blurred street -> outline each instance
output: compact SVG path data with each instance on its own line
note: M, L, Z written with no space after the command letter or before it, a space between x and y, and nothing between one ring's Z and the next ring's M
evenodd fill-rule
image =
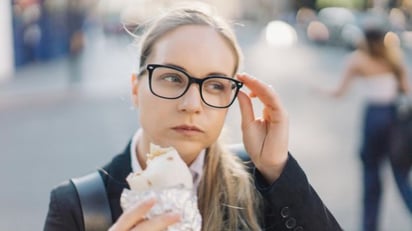
M132 108L129 98L130 75L135 69L137 58L135 48L130 38L118 36L106 37L98 30L91 30L86 37L86 46L78 61L63 58L43 63L34 63L21 68L10 81L0 83L0 173L3 177L3 188L0 199L0 230L41 230L46 216L50 190L59 183L67 179L85 174L103 165L124 148L137 127L137 111ZM349 94L341 99L330 99L316 91L316 87L330 87L335 85L340 77L345 57L349 51L340 47L312 45L299 35L297 43L290 47L273 47L267 43L261 28L245 23L244 27L236 27L245 56L244 70L273 86L280 96L290 115L290 150L300 163L317 192L345 230L352 231L359 230L361 202L361 178L358 152L362 103L359 91L355 85ZM385 177L381 221L382 231L411 231L412 220L397 191L390 170L386 167L383 173ZM240 142L240 116L237 104L230 111L225 139L232 143ZM409 65L412 60L411 51L404 51ZM261 113L257 107L256 113Z

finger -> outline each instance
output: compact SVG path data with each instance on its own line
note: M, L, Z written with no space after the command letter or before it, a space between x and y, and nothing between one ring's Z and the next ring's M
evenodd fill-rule
M148 220L146 220L138 224L133 230L134 231L148 231L146 230L155 231L162 231L169 227L169 226L179 222L181 220L181 216L177 213L165 213L167 214L160 215Z
M156 202L156 198L151 198L141 203L136 205L130 209L125 211L119 218L115 224L110 230L129 230L144 219L145 216L153 206Z
M248 95L244 92L243 91L239 91L238 96L239 105L241 114L241 123L243 128L248 127L246 126L255 120L255 119L253 107L251 100Z
M254 78L247 74L238 74L237 77L239 80L243 82L245 86L249 88L251 91L251 96L255 96L259 98L265 106L269 107L273 110L282 110L282 106L280 101L279 98L275 92L272 87L255 78Z

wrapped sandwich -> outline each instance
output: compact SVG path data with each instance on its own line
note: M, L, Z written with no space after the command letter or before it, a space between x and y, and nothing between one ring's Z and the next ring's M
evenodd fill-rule
M126 179L131 189L125 189L122 194L121 199L121 207L125 210L137 203L140 203L148 198L157 197L157 202L147 215L148 219L157 215L172 211L180 213L182 218L180 222L168 228L168 231L197 231L201 229L201 217L197 205L197 198L193 190L193 184L192 175L187 165L181 158L177 151L173 147L163 148L154 144L150 144L150 153L147 154L147 167L144 171L130 173Z

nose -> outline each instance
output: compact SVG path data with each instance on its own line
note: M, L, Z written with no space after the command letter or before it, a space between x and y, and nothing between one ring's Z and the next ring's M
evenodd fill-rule
M202 110L203 104L200 93L199 87L200 86L196 84L192 84L187 91L180 99L178 107L179 110L182 111L193 113L198 113Z

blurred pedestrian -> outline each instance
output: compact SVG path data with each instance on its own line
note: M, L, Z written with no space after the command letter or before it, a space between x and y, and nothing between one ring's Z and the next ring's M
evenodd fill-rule
M367 231L373 231L378 230L378 221L382 191L382 179L380 175L382 164L387 157L390 161L391 167L400 193L408 209L412 213L412 189L408 179L410 166L399 162L391 153L391 138L396 120L396 102L399 96L408 93L409 89L407 78L406 70L399 47L391 33L374 26L364 28L364 40L360 43L358 48L349 56L347 64L344 71L342 80L336 89L329 93L334 96L338 97L342 96L347 90L353 80L358 79L362 82L362 91L366 99L363 124L362 144L360 151L360 157L362 162L363 172L363 219L362 230Z
M159 17L140 38L139 71L131 76L131 91L133 104L139 109L139 119L141 126L123 153L115 157L100 173L103 188L106 192L92 197L107 196L110 204L110 230L164 230L169 226L179 221L184 214L166 213L153 218L147 218L146 214L156 202L152 199L123 212L120 206L120 198L122 190L128 187L125 180L130 172L145 169L150 143L155 143L164 147L170 146L174 147L193 173L193 182L197 190L199 210L202 216L202 230L220 231L225 230L296 230L337 231L342 229L307 180L305 174L288 151L288 117L275 91L265 83L245 73L239 75L238 70L241 63L241 53L234 33L223 20L204 7L186 7L173 10ZM49 209L44 230L83 230L82 203L73 184L69 180L52 191ZM237 98L241 110L243 142L249 162L249 168L218 141L229 108ZM256 119L251 97L256 98L264 105L262 116ZM250 90L250 95L241 89L243 85ZM96 218L100 216L89 217L83 214L87 218Z
M67 24L69 39L69 55L68 59L69 69L69 83L74 84L80 82L82 78L81 64L82 62L82 52L85 46L85 41L84 24L87 14L87 8L83 5L81 0L71 0L66 3L68 4L67 11Z

